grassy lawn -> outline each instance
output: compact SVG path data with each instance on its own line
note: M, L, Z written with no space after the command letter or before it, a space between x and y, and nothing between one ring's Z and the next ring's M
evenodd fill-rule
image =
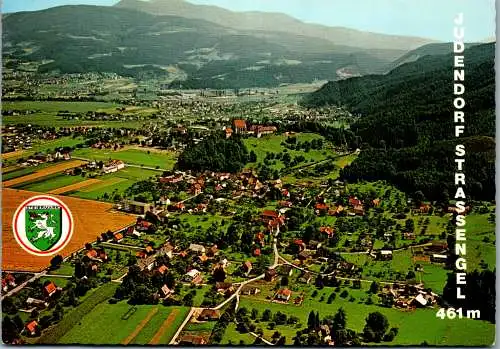
M89 313L80 320L69 332L64 335L58 343L63 344L91 344L95 345L102 344L104 345L119 344L136 329L139 324L153 308L158 308L158 311L142 329L134 339L132 344L147 344L162 326L165 320L171 312L175 310L179 311L172 324L167 329L162 336L159 344L167 344L189 311L188 307L165 307L161 305L140 305L135 307L135 310L130 310L134 307L124 302L120 302L116 304L102 303L98 305ZM130 311L131 316L126 317L126 314Z
M54 270L49 271L49 274L52 275L73 275L74 273L74 266L68 261L64 261L59 268Z
M223 345L237 345L241 342L245 345L250 345L255 342L255 337L247 333L248 334L243 334L239 333L236 329L236 325L234 323L230 323L226 329L226 330L220 344Z
M342 257L347 261L363 268L362 277L366 279L382 281L392 280L397 281L405 281L404 276L411 270L413 270L412 254L410 250L395 251L393 254L393 259L389 261L377 261L365 254L342 254Z
M288 137L281 135L270 135L259 138L246 138L244 141L248 151L254 151L257 156L257 163L263 163L267 153L281 153L286 149L292 159L296 156L301 155L305 157L305 162L299 164L298 166L307 165L312 159L314 163L325 159L327 155L332 153L324 147L322 150L317 150L311 149L308 153L303 150L290 150L280 144ZM310 141L314 139L323 139L323 137L319 135L310 133L300 133L295 136L298 142ZM277 169L281 169L285 166L281 161L276 161L276 164L270 167ZM250 164L250 168L256 165L254 164Z
M69 281L71 279L62 277L55 277L45 276L40 278L40 283L42 284L46 282L46 281L50 281L54 282L55 285L59 287L64 288Z
M128 164L132 164L140 166L151 167L158 167L162 169L172 169L176 161L176 154L171 152L149 152L137 149L130 149L113 151L108 149L104 150L100 150L91 148L86 148L84 149L78 149L73 152L73 156L86 159L99 161L100 160L105 161L111 159L121 160Z
M490 270L494 270L496 263L496 251L495 244L496 240L495 233L495 224L488 221L489 214L471 214L466 217L466 226L465 224L467 243L467 270L482 269L480 265L482 260L487 263Z
M423 282L426 288L431 288L435 293L442 294L445 285L447 280L447 275L449 271L445 270L442 265L429 263L425 263L419 262L423 266L423 271L417 273L417 280Z
M266 309L270 309L273 315L278 311L285 312L288 316L293 315L299 318L303 328L307 323L307 318L310 311L319 311L321 318L333 314L342 306L347 314L347 327L361 333L365 324L365 320L369 313L378 311L387 316L391 327L399 327L399 332L394 341L386 344L395 345L420 345L423 341L427 341L429 345L466 345L471 346L490 345L494 342L495 330L494 325L484 321L461 319L463 320L442 320L435 317L436 309L419 309L413 312L407 312L381 307L377 305L368 305L358 302L358 298L364 291L349 289L349 293L355 295L356 301L352 302L337 296L335 301L331 304L318 301L319 297L306 299L302 306L276 304L260 299L245 296L241 297L240 306L246 307L249 311L253 308L259 309L259 315ZM293 344L292 340L298 329L288 326L278 326L273 330L267 330L267 323L261 323L256 325L263 328L267 339L271 339L267 336L277 330L287 338L287 344ZM329 295L333 290L326 288L318 292ZM234 334L228 331L225 336L226 343L230 339L229 335Z

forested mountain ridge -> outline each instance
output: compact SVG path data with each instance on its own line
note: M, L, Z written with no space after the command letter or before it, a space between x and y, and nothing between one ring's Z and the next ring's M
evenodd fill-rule
M384 179L392 181L407 191L422 190L428 198L435 199L446 197L453 190L454 154L454 145L460 142L466 144L467 152L465 170L467 178L467 187L472 197L493 199L495 194L495 146L495 72L494 67L495 43L470 47L465 52L465 99L466 131L459 141L454 137L453 118L453 56L449 55L426 56L414 62L404 64L385 75L373 75L328 83L304 100L303 104L312 107L327 105L344 105L353 112L361 114L361 118L351 127L363 149L358 159L342 171L342 176L348 180L371 179Z
M356 74L367 74L384 71L391 62L405 52L400 50L371 50L338 45L324 39L307 37L291 33L238 30L222 26L205 20L166 15L155 15L127 8L79 5L56 7L41 11L12 13L3 16L3 57L14 70L26 62L39 62L38 73L64 73L111 72L140 79L155 78L160 79L173 88L219 88L274 87L284 83L297 83L338 79L337 71L347 67Z

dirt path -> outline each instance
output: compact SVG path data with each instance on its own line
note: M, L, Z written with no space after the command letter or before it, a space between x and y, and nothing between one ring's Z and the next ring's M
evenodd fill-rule
M124 339L121 343L123 345L127 345L135 339L135 338L141 331L151 319L158 311L158 308L153 308L146 316L137 326L132 333L130 333L128 337Z
M179 313L179 309L174 309L168 316L167 318L148 344L151 345L158 345L162 337L166 331L171 325Z
M48 192L50 194L62 194L68 192L73 191L101 182L101 180L97 179L89 179L82 182L80 182L69 185L55 189Z

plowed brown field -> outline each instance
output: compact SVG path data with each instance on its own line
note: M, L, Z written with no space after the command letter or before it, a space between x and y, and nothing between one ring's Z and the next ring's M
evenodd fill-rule
M80 166L86 163L85 161L77 160L70 160L72 161L67 161L51 166L47 167L28 175L16 178L6 181L2 183L4 187L9 187L26 182L27 182L47 176L73 168Z
M74 229L72 239L60 253L64 257L84 247L84 243L94 241L102 233L108 230L115 231L135 222L135 216L125 214L113 211L111 204L94 201L55 195L54 196L66 204L72 213L74 222ZM37 272L42 270L50 264L51 257L40 257L32 255L24 251L15 240L12 228L12 222L15 211L20 204L29 198L41 194L34 192L3 188L2 209L2 269L7 270L19 270Z
M99 183L102 181L98 179L89 179L84 181L59 188L53 190L48 192L50 194L62 194L67 192L76 190L87 187L94 184Z

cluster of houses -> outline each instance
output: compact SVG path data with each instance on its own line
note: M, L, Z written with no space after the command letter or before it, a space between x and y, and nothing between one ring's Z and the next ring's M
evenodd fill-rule
M435 240L419 248L414 248L413 253L416 258L421 261L426 261L436 263L446 263L448 259L448 245L446 241Z
M359 199L355 196L350 196L348 199L348 206L346 207L340 204L333 204L331 205L326 203L324 198L320 197L318 198L314 207L316 215L322 215L327 214L331 216L338 216L342 214L346 214L349 216L364 216L366 212L365 210L365 206L373 207L377 207L381 204L381 200L377 198L368 202L364 202Z
M227 138L231 137L233 133L236 134L249 135L253 135L258 138L260 138L265 135L273 134L277 132L277 126L261 125L250 125L246 120L242 119L235 119L232 123L232 127L225 127L224 129L226 137Z
M82 165L78 167L65 170L64 173L68 175L79 175L84 174L89 177L93 177L106 174L118 172L120 170L125 168L125 163L120 160L110 160L106 162L101 161L97 162L93 160Z
M37 310L39 311L47 308L52 298L56 297L61 292L62 288L56 286L54 282L50 281L45 284L42 288L44 299L39 299L31 297L28 297L25 302L26 308L20 311L31 314L33 311ZM40 333L40 326L38 322L38 318L27 322L24 327L23 333L28 336L34 336Z
M41 140L45 141L57 139L63 135L61 133L53 129L36 126L27 125L25 126L2 126L2 153L6 153L26 149L24 150L31 149L34 141ZM14 111L12 115L16 115Z
M392 299L395 307L404 310L414 310L417 308L434 306L438 302L439 298L437 294L428 289L424 289L423 285L396 285L386 285L382 290L379 296L383 299L388 297Z

